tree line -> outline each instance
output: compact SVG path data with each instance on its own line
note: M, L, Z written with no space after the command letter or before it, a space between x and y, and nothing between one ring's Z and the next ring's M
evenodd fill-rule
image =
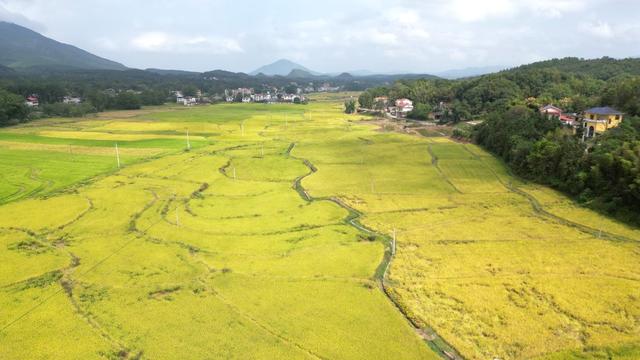
M484 122L474 128L471 137L475 142L502 158L515 173L524 178L551 186L570 195L580 202L629 222L640 224L640 117L628 115L619 127L610 130L591 141L583 142L579 132L575 135L572 130L566 129L557 119L544 116L529 108L521 106L515 106L503 111L497 111L489 114Z
M546 61L476 78L457 80L423 80L399 81L390 86L371 88L359 97L360 107L376 108L375 97L387 96L391 102L399 98L408 98L414 101L415 111L408 116L418 119L428 119L435 111L440 113L440 122L453 123L465 120L484 120L470 131L456 130L453 135L474 141L503 159L513 172L524 178L551 186L572 196L579 202L633 223L640 224L640 59L615 60L608 58L589 60L569 58ZM558 119L540 115L538 109L547 104L555 104L570 113L580 113L593 106L610 106L626 113L621 126L591 140L582 141L582 128L568 129Z

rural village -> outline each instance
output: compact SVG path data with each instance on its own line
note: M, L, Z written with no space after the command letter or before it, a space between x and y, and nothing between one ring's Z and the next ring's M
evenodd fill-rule
M248 360L640 360L640 41L640 1L624 0L455 0L318 2L191 0L157 2L0 0L0 360Z

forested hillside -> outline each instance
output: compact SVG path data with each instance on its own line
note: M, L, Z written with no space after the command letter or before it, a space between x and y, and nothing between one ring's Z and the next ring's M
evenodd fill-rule
M389 96L391 101L404 96L415 101L415 109L411 116L424 119L434 110L444 111L441 122L456 122L473 119L485 121L470 132L457 131L457 135L473 140L498 155L508 163L513 171L522 177L550 185L572 195L580 202L631 222L640 224L640 59L615 60L608 58L589 60L569 58L537 63L485 76L457 81L433 80L400 81L391 86L372 89L362 94L359 100L362 107L372 106L375 96ZM583 142L581 128L575 134L555 119L549 119L538 114L538 107L552 103L571 113L580 113L593 106L612 106L626 113L622 126L592 140Z
M590 76L602 80L607 80L622 75L640 75L640 61L635 58L621 59L621 60L605 57L598 59L590 59L588 60L572 57L560 59L554 59L522 66L516 69L522 70L547 69L551 68L565 72Z

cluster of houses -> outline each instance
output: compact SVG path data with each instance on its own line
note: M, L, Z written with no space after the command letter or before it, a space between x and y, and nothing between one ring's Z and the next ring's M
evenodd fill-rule
M384 96L374 98L374 107L376 110L380 110L384 111L389 114L393 117L400 118L406 118L409 113L413 111L414 108L413 101L405 98L398 99L391 105L389 101L389 97Z
M26 97L25 104L27 107L34 108L39 107L40 104L38 95L34 94L31 95ZM65 104L72 104L77 105L82 103L82 99L80 97L70 96L65 96L62 101Z
M264 93L255 93L254 89L244 88L237 88L239 89L225 90L225 98L226 102L235 102L239 100L244 103L249 103L253 102L258 103L275 103L280 102L297 103L306 101L306 97L302 95L300 90L295 94L279 93L277 89L273 89L273 94L271 90Z
M583 128L583 138L591 138L604 133L608 130L617 127L622 123L624 115L621 111L610 107L596 107L584 111L582 115L566 113L560 108L552 105L547 105L539 109L540 113L545 114L548 116L557 118L566 125L574 129L581 127Z
M617 127L622 123L624 115L621 111L610 107L597 107L586 110L582 114L572 113L566 113L560 108L553 105L547 105L539 109L540 113L556 118L568 127L575 129L579 128L583 128L583 138L591 138L604 133L608 130ZM384 96L374 98L374 109L380 111L384 111L392 117L399 118L406 118L409 113L413 111L414 105L411 100L405 98L397 99L394 104L389 102L389 98ZM446 104L440 103L432 112L430 117L436 120L446 108Z
M198 96L186 96L180 91L174 91L173 94L176 98L176 103L179 104L186 106L193 106L198 104L201 103L200 98L202 94L199 90L197 94L196 95Z

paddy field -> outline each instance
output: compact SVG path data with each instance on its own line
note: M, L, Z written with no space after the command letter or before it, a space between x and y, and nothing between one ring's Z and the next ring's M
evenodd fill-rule
M509 174L499 161L474 145L456 143L445 137L426 137L388 132L365 117L343 114L339 100L325 97L304 105L226 104L192 108L159 107L138 112L114 112L87 119L51 119L0 130L0 357L4 359L135 359L221 359L434 359L448 356L476 359L640 358L640 231L583 208L550 189L520 181Z

